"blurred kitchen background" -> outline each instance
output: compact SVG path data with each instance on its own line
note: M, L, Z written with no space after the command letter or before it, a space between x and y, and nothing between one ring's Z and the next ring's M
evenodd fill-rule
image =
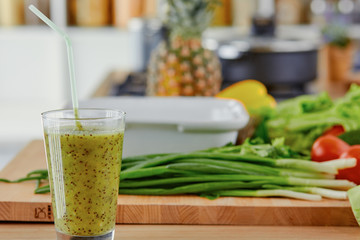
M0 0L0 168L31 139L42 138L40 113L44 111L59 108L70 102L70 96L66 49L64 41L32 14L27 8L32 3L48 16L69 34L73 42L79 99L85 99L98 96L146 95L146 70L151 52L165 35L161 20L166 10L165 0ZM341 96L351 83L360 83L360 75L356 73L360 66L360 60L357 53L360 36L360 0L219 0L222 4L216 7L211 26L204 32L202 42L204 47L215 52L221 61L223 82L221 88L246 79L256 79L264 83L275 98L280 100L299 95L316 93L325 90L329 91L332 97ZM337 25L335 30L323 31L330 25ZM328 44L335 39L340 41L339 46Z

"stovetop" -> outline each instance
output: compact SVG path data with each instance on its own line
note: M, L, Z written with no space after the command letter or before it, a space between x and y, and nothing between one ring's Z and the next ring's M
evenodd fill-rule
M146 72L133 72L127 76L125 81L120 84L114 84L111 89L109 95L112 96L146 96ZM287 85L289 86L282 85L267 86L269 93L277 99L285 99L305 94L311 94L306 86L298 85ZM235 82L226 81L225 78L222 85L222 90Z

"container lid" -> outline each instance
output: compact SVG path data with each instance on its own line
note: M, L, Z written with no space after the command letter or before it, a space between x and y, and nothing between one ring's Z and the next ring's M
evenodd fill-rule
M126 125L139 125L176 126L177 130L181 132L206 132L229 131L239 130L246 126L249 120L249 116L244 106L239 101L226 99L220 99L209 97L106 97L102 98L95 98L80 102L80 108L111 108L125 111L127 115L126 120Z

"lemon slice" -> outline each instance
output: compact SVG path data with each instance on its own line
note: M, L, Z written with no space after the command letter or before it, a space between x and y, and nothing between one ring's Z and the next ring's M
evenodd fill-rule
M353 188L347 191L348 195L348 196L351 206L353 213L359 225L360 225L360 186L358 186Z

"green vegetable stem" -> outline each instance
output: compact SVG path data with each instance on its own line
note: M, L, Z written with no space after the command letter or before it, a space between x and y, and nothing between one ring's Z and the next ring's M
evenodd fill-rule
M283 140L276 140L271 144L247 140L243 145L237 146L229 145L222 147L187 153L157 154L138 156L123 159L123 165L120 176L119 194L148 195L167 195L194 194L212 199L223 196L244 197L288 197L306 200L319 200L323 197L337 199L346 199L346 190L356 185L348 180L333 179L338 170L354 166L357 160L352 158L334 160L324 163L312 162L307 160L294 158L289 156L299 156L290 150L283 144ZM40 194L48 193L50 189L49 185L40 186L43 181L48 183L48 172L44 170L36 170L29 173L26 177L15 180L0 179L0 181L7 183L17 183L25 181L36 181L35 193Z

